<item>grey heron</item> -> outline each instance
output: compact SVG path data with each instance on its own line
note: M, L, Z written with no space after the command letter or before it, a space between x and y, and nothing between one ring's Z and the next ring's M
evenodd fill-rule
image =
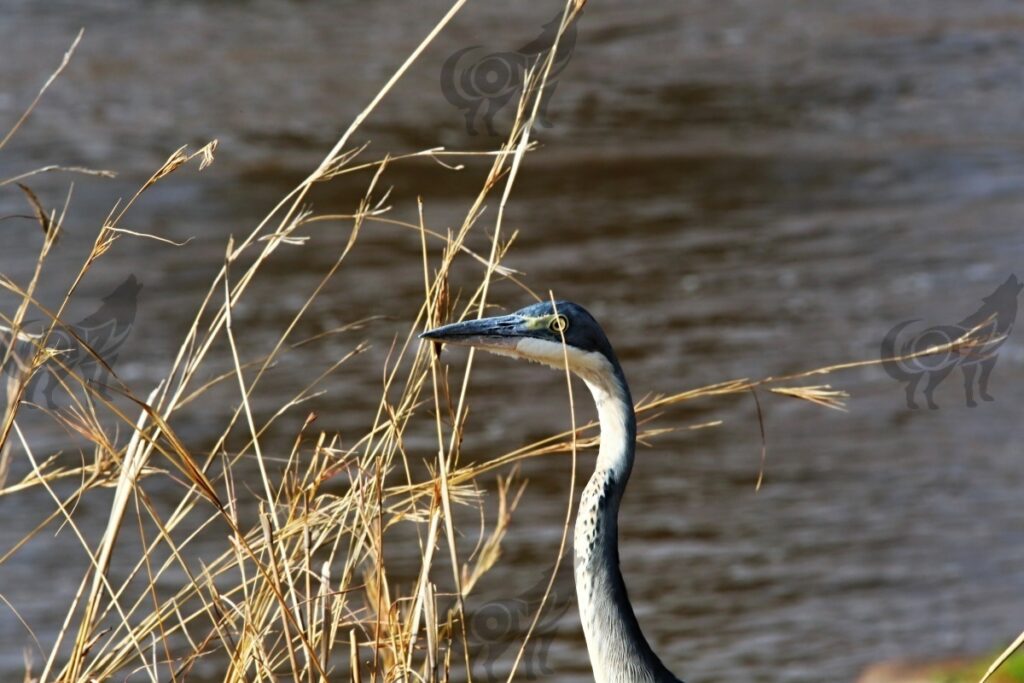
M421 338L437 342L469 346L500 354L541 363L561 370L566 368L586 382L597 406L601 438L595 470L582 494L574 529L574 571L579 610L593 672L597 683L681 683L656 656L640 629L619 568L618 535L618 512L635 457L636 419L630 391L618 359L602 328L584 308L571 302L540 302L508 315L454 323L423 332Z

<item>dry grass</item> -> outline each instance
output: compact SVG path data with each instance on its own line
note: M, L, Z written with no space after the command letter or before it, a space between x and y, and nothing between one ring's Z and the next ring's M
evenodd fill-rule
M31 377L65 364L48 344L84 276L116 253L117 240L152 237L121 228L122 219L149 188L189 165L202 169L214 160L216 141L196 151L178 150L124 204L113 208L58 309L49 311L35 297L44 263L60 235L70 197L61 210L46 210L26 185L23 189L44 234L34 274L25 284L0 276L0 284L21 299L18 308L0 319L0 332L33 350L15 359L6 343L0 366L16 361L19 370L5 380L6 403L0 426L0 498L43 489L55 507L23 541L0 551L1 565L56 522L76 536L90 561L53 642L40 643L41 665L26 664L26 680L78 682L142 676L154 680L188 680L204 665L229 681L426 680L472 677L463 617L465 599L500 558L501 544L523 487L515 478L515 462L593 447L598 436L590 423L476 464L459 458L472 356L462 377L453 382L432 351L416 342L417 331L485 311L493 278L518 279L500 263L514 236L503 231L504 210L528 151L539 92L546 88L550 60L531 73L508 140L492 154L480 191L459 228L444 235L419 224L391 220L380 178L400 157L356 163L364 149L350 144L360 125L464 3L459 0L426 37L309 176L296 187L243 239L226 244L223 266L207 290L164 380L145 397L120 384L112 401L70 367L64 368L72 405L49 416L91 444L92 460L84 463L37 453L18 422ZM260 446L283 413L300 410L326 375L342 369L365 348L359 344L261 423L249 403L269 367L303 340L294 340L294 330L354 247L366 221L387 222L420 232L424 296L418 315L391 353L375 417L362 436L343 448L336 435L314 432L311 414L281 466ZM325 219L351 225L347 245L285 327L272 351L263 358L243 358L232 314L281 245L304 243L300 228ZM857 366L856 362L779 378L741 379L645 400L638 405L643 441L665 431L653 422L669 406L709 396L767 391L838 409L845 394L824 384L801 385L804 378ZM174 426L185 407L199 403L218 384L237 388L236 405L214 446L201 454L177 435ZM370 176L361 203L348 215L318 215L306 207L306 194L318 183L355 181ZM384 538L401 524L414 526L420 555L417 579L406 587L391 577ZM412 418L430 409L435 414L437 451L429 457L405 452L403 436ZM476 505L490 524L479 529L475 551L461 557L452 512L456 505ZM451 300L447 277L460 258L484 267L478 287L462 302ZM102 536L93 543L84 529L97 527L98 519L83 520L77 503L106 487L114 490ZM496 195L498 204L490 253L469 252L464 242ZM148 480L168 477L185 484L172 512L160 512L145 492ZM228 348L233 370L212 379L202 379L215 347ZM511 472L491 498L481 496L474 480L493 469ZM245 486L235 476L242 460L258 463L258 484ZM214 558L196 559L196 538L219 539L220 551ZM29 179L35 172L107 172L50 166L0 181L1 186ZM29 312L50 321L47 332L32 335L22 329ZM8 481L11 459L24 457L31 471L18 481ZM118 538L137 533L138 556L119 555ZM39 101L38 97L0 143L2 150ZM458 154L434 148L415 154L441 160ZM326 481L340 477L349 483L343 492L323 488ZM79 36L39 97L70 60ZM243 445L229 448L229 435L246 434ZM582 8L569 0L563 23ZM439 594L439 582L455 587L453 597ZM571 518L571 494L563 532Z

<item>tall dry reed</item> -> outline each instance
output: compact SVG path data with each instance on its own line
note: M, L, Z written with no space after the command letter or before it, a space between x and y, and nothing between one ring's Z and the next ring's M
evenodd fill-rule
M19 297L20 305L0 318L5 343L0 367L16 368L4 379L5 406L0 423L0 497L15 497L43 489L54 505L30 534L0 555L2 565L52 525L61 524L79 540L88 562L74 594L55 637L38 645L43 661L26 666L25 680L79 682L143 676L155 681L206 678L230 681L437 680L472 678L464 600L500 558L502 541L522 490L513 466L526 458L560 456L596 445L595 425L581 425L479 463L465 463L459 458L472 356L461 378L453 379L414 335L436 324L484 313L494 278L518 279L501 262L513 238L503 227L504 211L532 144L532 127L556 50L529 73L510 134L500 148L485 155L491 164L459 229L444 234L428 229L423 220L401 224L420 233L424 300L389 359L376 415L360 437L344 447L335 434L316 432L311 414L281 464L261 447L283 413L301 409L327 375L344 370L365 346L358 345L260 423L250 405L268 369L298 344L295 329L356 246L366 222L391 222L381 178L389 167L412 156L445 160L459 155L439 148L367 162L353 139L367 117L466 2L459 0L427 35L311 173L279 202L244 238L226 243L223 266L206 291L164 379L144 397L120 382L102 392L48 343L55 332L69 330L63 315L86 273L116 256L118 240L153 238L121 227L122 221L145 191L188 166L201 170L214 161L216 140L197 150L178 149L129 199L112 210L59 306L50 311L36 297L44 264L62 231L71 195L60 210L46 210L28 185L36 172L106 173L87 169L50 166L0 181L0 188L19 184L43 232L34 275L22 284L0 275L0 285ZM255 360L241 354L232 314L283 244L303 245L300 228L327 219L351 226L346 246L281 331L271 352ZM640 402L641 441L665 432L654 421L668 406L707 396L767 391L841 409L844 394L826 385L799 385L805 378L858 366L858 362L762 380L739 379ZM48 416L89 443L93 458L86 463L37 452L18 422L30 382L40 373L59 375L73 404ZM235 389L235 406L213 447L200 453L175 431L179 415L217 385ZM363 198L346 216L317 214L306 206L307 194L316 184L354 182L369 175ZM384 540L398 525L415 525L419 552L417 579L407 586L393 579ZM475 553L460 555L452 509L461 505L478 506L489 523L478 531ZM431 454L406 452L403 437L412 418L429 410L435 416L437 449ZM448 280L454 263L469 258L483 270L475 290L461 302L451 298ZM186 483L171 513L161 512L145 492L147 482L165 476ZM111 487L114 491L98 542L85 532L101 522L83 518L77 503ZM468 250L465 238L481 224L487 201L497 201L489 254ZM37 97L0 143L1 152L73 56L80 34ZM217 348L226 348L233 369L210 380L204 372ZM482 496L474 480L496 469L507 473L491 496ZM200 536L220 543L217 556L200 560L194 550ZM258 464L259 482L238 481L242 459ZM25 458L30 471L16 482L8 477L12 458ZM46 331L32 334L23 328L29 316L48 320ZM582 2L568 0L561 32L581 9ZM137 534L138 552L129 556L118 539ZM339 475L349 483L341 493L323 484ZM243 444L229 446L229 434L245 433ZM441 580L455 589L450 597L439 594ZM571 497L563 531L571 520Z

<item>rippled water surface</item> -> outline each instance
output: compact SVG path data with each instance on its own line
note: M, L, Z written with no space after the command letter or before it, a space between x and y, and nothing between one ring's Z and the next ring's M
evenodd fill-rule
M560 77L538 151L528 156L505 220L519 234L507 260L532 287L583 303L601 320L621 357L635 394L668 393L726 379L783 374L834 362L875 358L883 335L901 319L950 324L966 316L1012 272L1024 276L1024 95L1024 8L1015 2L828 2L687 0L621 4L592 1L580 21L575 51ZM639 618L662 658L687 681L852 681L866 664L882 659L985 652L1012 639L1024 625L1024 467L1019 444L1024 352L1015 334L1003 348L991 381L995 402L967 408L957 371L936 392L940 410L908 411L899 385L874 366L827 379L852 394L846 414L778 396L761 395L768 454L765 485L755 493L761 445L756 408L750 396L691 402L662 416L664 427L722 419L720 428L663 434L641 451L621 519L623 569ZM158 186L127 215L123 227L192 242L181 248L125 238L85 282L72 308L83 316L131 272L143 283L136 326L117 363L119 374L143 395L165 373L231 234L242 235L319 162L341 132L448 7L442 2L46 2L6 0L0 20L0 129L17 118L81 26L87 31L74 61L21 132L0 154L0 179L50 162L113 169L116 180L76 176L66 232L45 274L42 298L63 292L114 200L129 195L176 147L219 139L218 159L200 175L188 169ZM321 428L359 435L373 417L387 347L415 315L423 288L418 235L393 226L371 225L302 330L310 334L370 315L386 316L364 330L292 352L268 379L256 408L268 412L365 337L374 345L353 371L337 375L317 403ZM558 4L470 2L356 135L374 157L428 148L489 149L498 139L468 135L463 117L440 92L440 66L454 50L477 44L508 51L537 36ZM476 362L464 454L473 460L567 426L569 416L559 376L489 356ZM568 463L548 461L526 467L531 484L482 600L533 588L556 554L567 490ZM247 355L263 353L347 240L348 227L326 223L312 230L313 245L283 249L235 315ZM0 591L48 646L87 564L72 534L52 528L0 568ZM424 197L427 224L441 231L462 221L481 179L479 162L460 173L417 160L395 165L385 176L396 218L416 220L416 196ZM590 674L574 608L568 610L549 652L550 680L585 681ZM13 218L0 223L0 273L27 282L39 241L35 225ZM43 491L0 500L0 554L54 508ZM0 672L18 676L30 637L10 610L0 611ZM235 396L225 390L222 407L191 415L178 426L184 439L202 447L218 434ZM317 210L351 212L369 177L359 177L314 195ZM69 176L47 175L32 184L48 207L63 203ZM305 412L284 418L264 449L287 448ZM74 442L40 425L35 448L41 456ZM528 299L505 280L492 288L495 302L513 309ZM107 500L97 494L74 513L102 528ZM0 187L0 216L26 213L20 192ZM495 208L491 206L469 247L486 251ZM410 444L430 458L430 423ZM480 274L467 267L452 285L472 288Z

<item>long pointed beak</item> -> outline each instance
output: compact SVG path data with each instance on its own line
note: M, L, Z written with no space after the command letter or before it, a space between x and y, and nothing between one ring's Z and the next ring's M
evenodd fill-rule
M439 342L490 349L513 348L524 335L525 329L525 319L520 315L508 315L472 320L449 324L427 331L419 335L421 339Z

